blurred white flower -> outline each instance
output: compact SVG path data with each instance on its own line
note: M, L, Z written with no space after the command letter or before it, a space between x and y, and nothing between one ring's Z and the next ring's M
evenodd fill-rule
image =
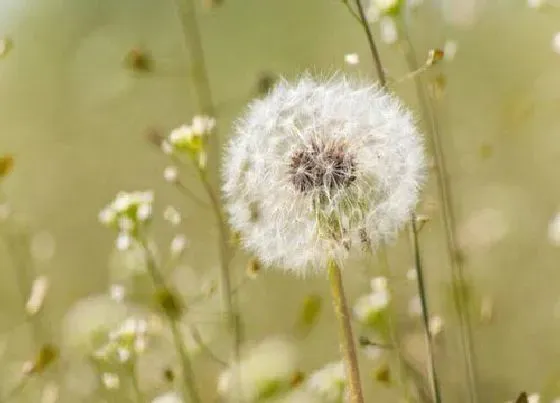
M124 300L125 294L125 287L121 285L117 284L114 284L110 286L110 290L109 294L112 300L116 301L117 302L121 302Z
M420 297L417 295L413 297L409 300L408 307L408 312L410 316L417 317L422 315L422 305Z
M429 321L429 330L432 336L436 336L436 335L440 334L443 329L443 325L444 325L443 319L439 316L433 316Z
M192 121L192 126L191 126L193 133L200 136L208 134L214 130L216 123L215 119L207 116L195 116Z
M162 395L158 396L152 400L152 403L184 403L183 401L177 393L173 392L169 392Z
M380 33L382 41L387 44L393 44L397 42L398 38L398 31L395 20L391 17L382 17L380 21Z
M346 382L345 368L342 361L331 363L316 371L311 374L305 385L308 389L319 395L324 403L331 402L342 402L345 396Z
M375 317L387 307L390 301L390 297L388 291L377 291L361 297L356 302L353 309L355 317L362 323L367 323L374 320Z
M164 176L165 181L170 183L174 183L177 181L178 175L178 171L177 167L173 166L169 166L164 169L163 177Z
M47 276L39 276L33 281L30 294L28 299L26 303L26 312L32 316L39 312L43 305L49 286L49 282Z
M104 385L107 389L118 389L120 386L120 380L117 374L111 373L103 373L102 376L102 381Z
M265 264L302 274L325 269L328 261L345 259L349 251L361 251L364 243L376 245L390 240L407 220L418 199L418 191L424 179L424 159L423 146L412 116L397 99L377 86L367 85L338 75L326 80L318 80L305 76L295 83L281 82L264 98L253 102L244 117L239 120L235 129L237 135L231 140L225 158L223 174L226 205L232 227L240 233L243 245Z
M178 210L174 207L170 205L165 208L163 215L164 219L169 222L172 226L177 226L181 223L182 219L181 215Z
M74 304L66 314L63 321L62 334L62 346L64 350L71 354L81 355L86 356L90 355L106 341L110 331L121 323L126 317L128 310L124 305L114 301L107 295L98 295L85 298Z
M117 237L115 245L118 250L120 251L124 251L128 250L131 246L132 244L132 240L131 236L127 233L119 233Z
M375 8L382 14L394 14L399 11L401 6L405 0L370 0L370 8Z
M346 54L344 57L345 62L350 65L355 65L359 63L359 58L358 54L354 53L349 53L351 54Z
M528 403L539 403L540 401L540 395L536 393L532 393L534 394L529 395L527 399Z
M453 60L457 52L458 46L456 41L452 40L446 40L446 41L443 48L444 56L445 61L449 61Z
M179 235L174 236L171 242L170 249L172 256L176 257L182 254L182 253L188 245L188 241L185 235L181 234L177 234Z
M273 337L266 340L255 346L245 353L240 362L232 364L229 368L220 375L218 382L218 391L221 396L242 396L242 400L249 401L259 401L259 399L275 397L279 394L285 393L290 389L291 383L296 372L296 352L294 346L283 338Z
M411 281L415 281L417 278L417 272L414 266L407 271L406 276L407 280Z
M531 8L538 9L543 7L547 2L547 0L527 0L527 5Z

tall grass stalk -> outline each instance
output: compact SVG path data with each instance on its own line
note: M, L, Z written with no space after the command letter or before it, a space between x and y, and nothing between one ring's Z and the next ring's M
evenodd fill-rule
M194 0L173 0L184 36L186 46L189 59L189 76L198 109L202 113L212 117L216 117L216 112L212 96L205 60ZM227 225L223 217L220 201L214 192L212 178L204 171L197 167L200 179L211 202L211 206L219 227L220 277L223 310L226 316L226 320L233 334L233 358L237 363L240 358L241 335L239 315L232 289L232 284L229 264L230 260L229 233ZM208 139L209 171L219 173L219 137L217 131Z
M427 126L429 144L434 154L436 175L438 191L438 196L441 206L441 212L445 233L445 239L452 276L453 288L453 297L460 324L461 342L464 355L465 367L469 397L469 402L474 403L479 402L478 385L476 370L476 358L474 349L472 332L465 292L463 285L466 284L466 278L461 260L458 257L458 248L456 240L456 228L452 197L450 188L446 163L442 147L440 130L436 114L428 96L420 75L415 75L414 79L416 92L423 120ZM405 22L399 20L399 30L404 42L403 51L409 71L413 72L418 70L419 64Z
M429 372L435 403L441 403L441 395L439 382L435 366L435 360L433 350L433 339L430 332L427 294L425 288L424 282L419 280L423 278L423 270L418 239L418 233L416 225L416 216L412 212L409 225L409 230L413 252L415 269L417 273L419 281L418 280L419 295L421 300L423 311L423 322L429 359ZM360 23L365 33L373 60L379 83L384 88L387 84L387 80L379 52L365 13L361 0L355 0L355 3Z

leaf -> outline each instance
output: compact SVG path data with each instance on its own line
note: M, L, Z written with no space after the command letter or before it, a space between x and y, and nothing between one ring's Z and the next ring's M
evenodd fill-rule
M315 324L321 312L322 306L322 299L320 295L314 294L310 294L305 297L298 315L297 321L295 326L295 330L299 337L303 338L308 334Z

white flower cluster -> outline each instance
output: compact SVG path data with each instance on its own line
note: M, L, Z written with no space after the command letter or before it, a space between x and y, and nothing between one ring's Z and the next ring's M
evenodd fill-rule
M176 155L186 154L197 161L200 167L203 168L206 162L206 155L204 149L205 137L212 133L215 127L216 123L215 119L207 116L195 116L190 125L183 125L171 131L168 137L163 141L161 146L164 153L169 154L178 154Z
M126 363L132 358L146 351L148 330L148 324L146 320L135 318L127 318L119 327L109 333L108 342L94 352L94 356L99 359L105 361L122 363Z
M274 337L265 340L248 351L239 363L235 363L220 375L218 382L218 391L221 396L226 397L240 398L244 401L260 401L259 399L272 398L286 393L290 388L297 370L296 365L296 352L291 343L281 338Z
M152 210L154 197L152 191L138 191L134 192L121 192L117 194L116 198L98 213L100 222L109 227L115 228L120 232L117 238L116 245L119 250L125 250L130 247L142 224L147 223L152 217Z
M235 127L236 135L230 142L224 161L223 188L231 225L239 233L242 242L263 264L305 274L309 270L324 270L329 260L343 261L350 250L364 250L364 245L373 246L390 240L408 219L417 202L419 189L424 180L425 166L423 144L412 116L397 99L380 88L337 75L327 80L318 80L306 75L294 84L282 80L265 98L254 101Z
M335 403L345 401L346 393L346 376L344 364L341 360L340 362L334 362L329 364L311 374L304 387L320 397L322 402L330 402Z
M366 324L373 324L380 313L386 309L390 301L390 294L387 285L387 279L383 277L377 277L371 280L371 286L372 292L358 299L353 308L354 314L359 321Z

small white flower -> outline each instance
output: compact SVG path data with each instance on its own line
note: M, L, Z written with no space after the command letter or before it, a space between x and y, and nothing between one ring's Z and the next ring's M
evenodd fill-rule
M172 147L179 147L185 144L188 144L192 139L194 135L193 131L191 127L187 125L184 125L172 130L168 138L169 142Z
M163 216L165 220L169 222L172 226L177 226L181 223L182 219L181 215L177 209L175 207L171 206L167 206L164 211Z
M116 213L121 213L126 211L130 206L132 202L132 199L131 194L124 192L119 192L112 205L113 208Z
M443 319L439 316L433 316L429 321L429 330L432 336L436 336L436 335L440 334L443 329L443 325L444 325Z
M538 393L534 393L530 395L529 395L527 399L528 403L539 403L540 401L540 395Z
M146 221L150 219L152 214L152 205L148 203L146 203L139 205L139 206L136 213L138 221Z
M385 277L379 276L381 277L376 277L371 280L371 287L374 292L380 292L382 293L387 291L388 289L388 282L386 277Z
M120 381L119 376L113 373L103 373L102 376L102 381L104 385L107 389L116 389L120 387Z
M458 46L456 41L451 40L447 40L444 45L443 49L444 55L444 60L449 61L453 60L457 52Z
M344 58L345 62L350 65L357 65L359 62L359 58L358 54L354 53L349 53L351 54L346 54Z
M117 351L117 355L120 362L123 363L127 362L130 359L131 355L131 351L125 348L118 348Z
M161 142L161 148L164 154L169 155L173 154L173 146L167 141L165 140Z
M379 291L360 297L354 306L354 313L357 319L363 322L368 322L369 320L387 307L390 301L389 293L386 291Z
M181 254L184 251L188 244L188 240L187 240L186 236L182 235L183 234L178 234L172 239L170 247L170 252L171 250L172 255L177 256Z
M345 394L346 376L343 362L335 362L329 364L317 371L311 374L305 386L307 388L321 396L326 402L341 402Z
M368 344L362 349L365 354L370 360L375 361L379 360L385 351L382 347L376 345L370 344Z
M398 32L396 24L393 18L388 16L386 17L382 17L380 21L380 30L381 38L383 42L390 45L396 43L398 39Z
M34 315L39 312L43 305L49 286L49 282L47 276L38 276L33 282L31 290L30 295L26 303L26 310L29 315Z
M166 182L173 183L177 182L178 175L178 171L177 167L173 166L169 166L164 169L164 171L163 175Z
M121 251L123 251L127 250L131 247L132 243L132 239L130 235L127 233L122 232L117 236L116 243L116 248Z
M117 215L116 211L113 208L107 207L100 211L98 218L101 223L108 226L115 222Z
M200 136L210 133L214 128L216 123L215 119L205 116L195 116L192 121L192 131L196 134Z
M374 246L394 238L398 230L408 219L417 202L419 188L423 182L425 165L422 141L412 116L396 98L377 86L366 85L338 75L327 80L316 80L306 75L294 84L282 80L265 98L254 101L243 118L238 121L235 130L237 134L231 141L224 160L223 186L230 223L241 236L242 244L266 266L272 266L302 274L325 269L329 260L343 261L350 251L360 252L365 241Z
M121 302L124 300L125 294L125 287L121 285L117 284L113 284L110 288L110 292L109 292L111 299L117 302Z
M417 279L417 272L414 266L407 271L406 276L407 280L412 281L416 281Z

